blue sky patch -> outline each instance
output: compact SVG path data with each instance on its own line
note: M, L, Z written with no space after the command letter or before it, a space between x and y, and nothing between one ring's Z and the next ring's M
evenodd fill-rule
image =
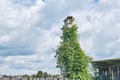
M36 4L36 0L10 0L15 4L17 4L25 6L32 6Z
M98 4L100 0L92 0L93 5L94 4Z

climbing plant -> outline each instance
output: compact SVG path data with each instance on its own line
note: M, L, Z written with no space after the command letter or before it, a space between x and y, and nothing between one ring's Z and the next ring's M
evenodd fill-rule
M73 25L69 28L64 28L64 27L62 28L63 32L62 36L61 37L61 41L59 46L57 50L56 51L57 67L60 69L63 76L70 79L71 80L92 80L92 79L89 73L89 69L88 71L90 57L86 56L82 49L81 49L78 39L77 28L79 28L75 25Z

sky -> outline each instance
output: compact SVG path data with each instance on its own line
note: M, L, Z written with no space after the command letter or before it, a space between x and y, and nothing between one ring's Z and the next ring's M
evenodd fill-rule
M54 50L59 46L60 38L62 34L63 20L68 16L73 16L75 19L75 24L77 24L78 28L79 40L81 48L83 49L85 53L93 58L93 60L109 59L116 58L120 58L120 0L1 0L0 5L0 74L9 74L14 75L29 74L33 74L40 70L50 73L55 74L60 72L56 67L56 63L55 54Z

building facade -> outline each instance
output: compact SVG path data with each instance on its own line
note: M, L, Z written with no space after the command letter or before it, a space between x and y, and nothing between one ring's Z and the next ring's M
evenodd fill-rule
M113 59L105 60L93 61L92 63L94 67L95 71L95 76L96 76L95 80L120 80L120 58L116 59Z

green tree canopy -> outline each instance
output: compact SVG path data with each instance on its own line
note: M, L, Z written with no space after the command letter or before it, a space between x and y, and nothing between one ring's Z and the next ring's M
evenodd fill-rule
M36 76L36 77L43 78L44 76L43 72L42 71L38 71L37 75Z

